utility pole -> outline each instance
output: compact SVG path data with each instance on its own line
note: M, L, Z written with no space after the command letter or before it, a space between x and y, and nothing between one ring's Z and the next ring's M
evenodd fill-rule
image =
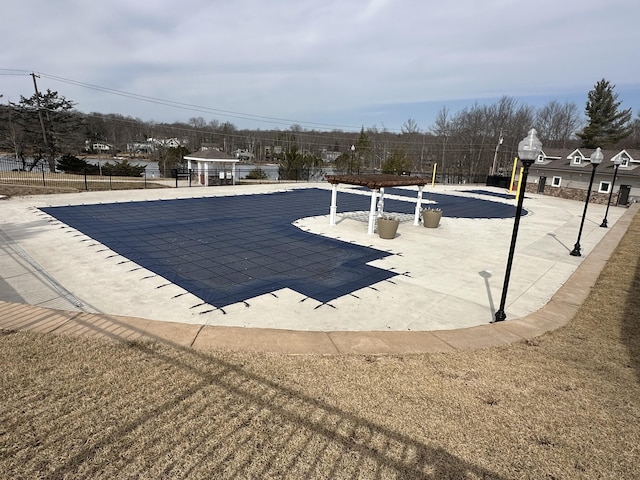
M37 85L36 77L39 78L39 76L34 73L29 74L32 76L36 95L36 101L38 109L38 114L43 136L44 145L47 152L49 152L48 141L47 137L43 118L42 113L40 101L40 96Z
M492 166L491 173L492 176L496 174L495 169L496 171L496 165L499 147L503 142L503 138L502 131L501 129L498 144L496 145L493 162Z

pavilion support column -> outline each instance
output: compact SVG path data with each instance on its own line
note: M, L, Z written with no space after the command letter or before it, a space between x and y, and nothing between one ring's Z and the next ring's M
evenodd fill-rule
M333 183L335 184L332 184L331 199L330 212L330 223L331 227L336 225L337 203L337 190L338 184Z
M419 225L419 220L421 208L422 196L424 186L420 185L419 184L414 216L414 225Z
M209 174L208 176L208 162L204 162L204 185L206 186L210 185L208 183Z
M371 191L371 199L369 217L368 225L368 229L367 233L370 235L373 235L375 228L377 213L376 208L377 204L378 190L373 188Z
M380 191L380 195L378 203L378 216L382 216L384 213L384 200L385 188L381 186Z

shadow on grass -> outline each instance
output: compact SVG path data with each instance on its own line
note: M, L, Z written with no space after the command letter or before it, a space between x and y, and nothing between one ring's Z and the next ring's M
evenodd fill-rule
M172 390L170 380L161 401L139 411L127 420L115 421L114 428L68 454L63 463L52 469L52 478L65 478L79 472L88 477L100 476L116 463L122 473L140 468L140 444L143 451L153 450L154 454L144 458L144 469L161 473L161 477L198 478L399 478L473 478L498 479L503 477L451 454L442 448L434 447L304 394L224 360L154 336L106 315L101 325L83 322L81 315L71 321L99 336L107 336L152 359L166 371L191 380ZM150 431L149 436L140 435L141 431Z

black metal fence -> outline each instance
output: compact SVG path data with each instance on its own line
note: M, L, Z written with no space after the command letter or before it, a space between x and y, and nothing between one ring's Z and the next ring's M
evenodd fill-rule
M291 169L283 174L276 164L259 165L251 164L237 164L235 171L235 182L231 175L230 169L219 169L212 167L207 172L183 169L171 169L163 177L157 163L149 162L140 176L124 176L105 174L99 169L93 168L89 171L85 170L72 173L71 172L51 171L48 163L38 163L35 167L25 166L22 162L8 156L0 156L0 184L29 186L92 191L103 190L116 190L150 188L171 188L207 185L230 185L234 183L311 182L324 182L326 175L337 173L330 167L297 170ZM439 173L435 183L451 183L449 178L444 180ZM431 177L430 173L406 173L410 175ZM475 178L473 183L484 183L485 178ZM380 172L362 170L360 174L371 174ZM492 184L493 179L487 179L487 184ZM466 181L455 183L468 183Z
M159 169L155 169L147 167L139 177L96 174L90 174L85 170L74 173L51 171L47 163L42 163L32 167L24 168L22 162L5 157L0 159L0 184L68 189L92 191L103 190L115 190L149 188L165 188L178 186L176 178L167 178L161 177ZM181 184L186 182L182 179Z

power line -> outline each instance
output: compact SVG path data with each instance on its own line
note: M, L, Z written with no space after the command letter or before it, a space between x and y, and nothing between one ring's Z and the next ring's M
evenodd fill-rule
M174 101L123 91L66 78L39 72L38 73L41 77L50 79L56 81L110 94L154 104L167 106L202 113L207 113L245 120L249 120L284 125L298 124L318 127L345 128L359 131L360 127L345 125L333 124L317 122L305 122L297 120L231 111L210 107Z
M298 141L297 143L311 146L332 148L336 140L353 144L353 135L363 127L359 127L311 122L303 122L281 118L242 113L162 99L123 91L39 72L38 76L60 82L127 98L165 106L203 113L227 116L234 118L289 125L296 124L301 126L308 125L338 128L348 128L356 130L352 132L336 131L328 132L284 130L284 131L277 130L270 134L304 136L306 140ZM236 139L246 139L247 135L242 133L213 131L185 125L184 128L161 122L160 127L192 133L224 134L228 137ZM446 153L469 152L469 148L482 150L488 147L484 143L472 144L457 144L448 143ZM423 145L422 141L412 141L406 138L389 138L382 141L392 149L394 144L417 147ZM0 75L36 75L25 70L9 69L0 69ZM381 132L365 129L365 133L369 136L390 134L395 135L402 130L385 129ZM138 123L135 119L128 120L109 117L110 114L99 114L113 121ZM251 134L254 140L264 140L263 134ZM84 113L88 116L95 117L98 115ZM431 135L427 133L419 133L420 136ZM310 142L309 139L318 139ZM331 136L327 140L327 135Z

